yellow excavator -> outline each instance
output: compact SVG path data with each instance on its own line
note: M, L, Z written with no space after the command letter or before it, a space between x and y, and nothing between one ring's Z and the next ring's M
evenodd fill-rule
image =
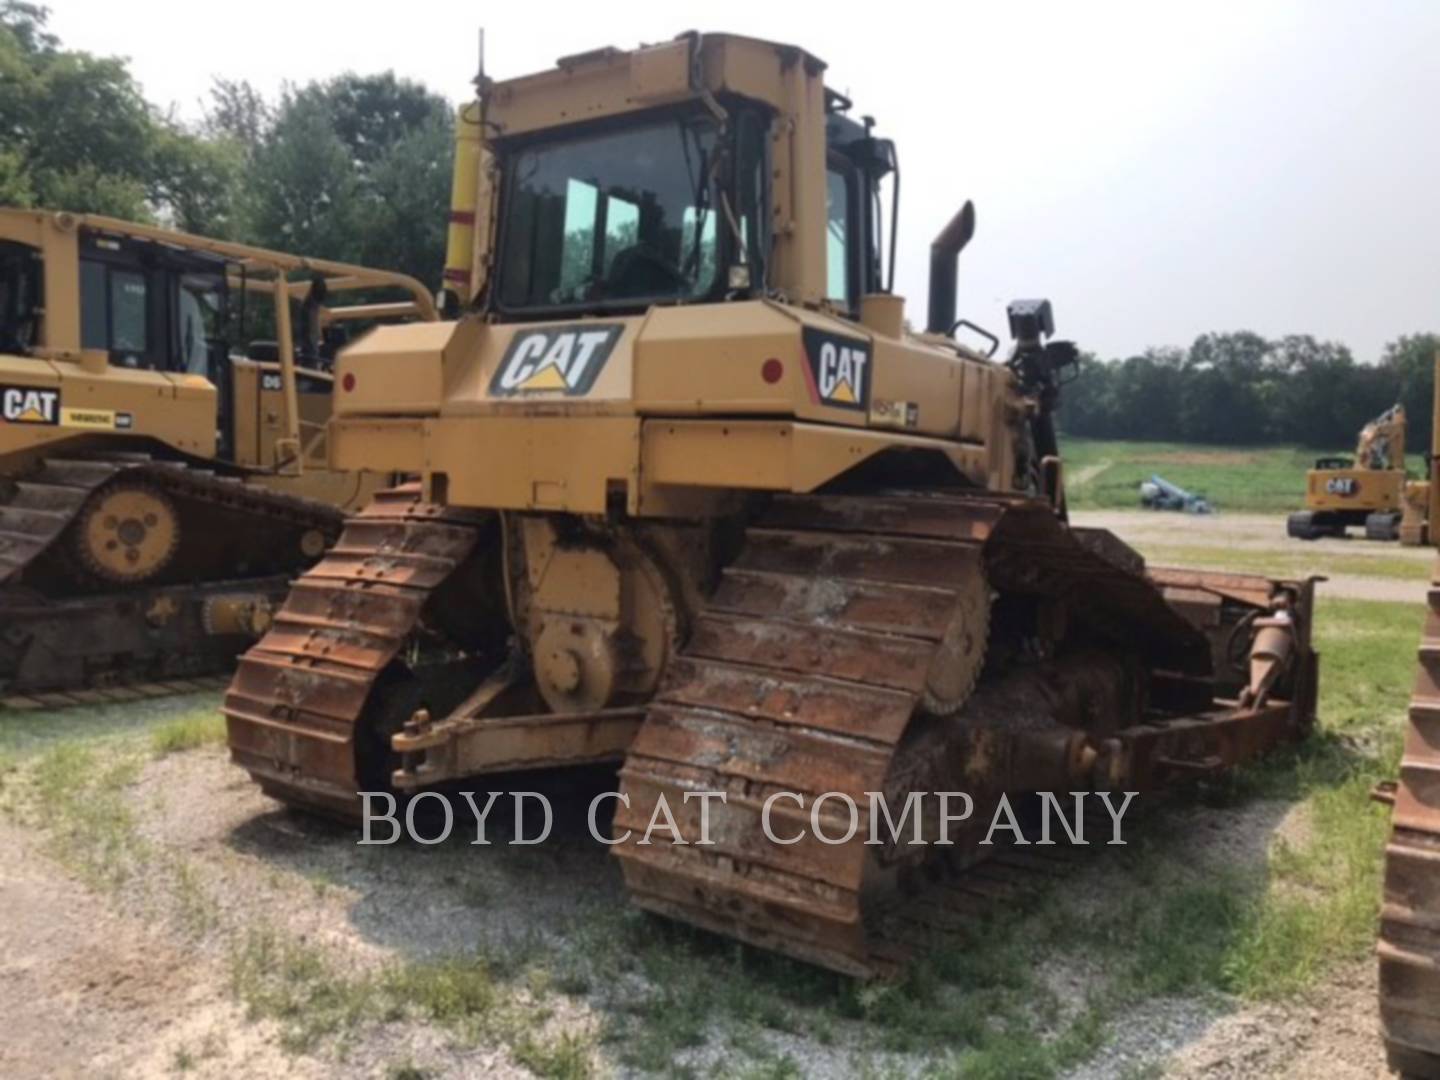
M305 258L97 216L0 208L0 693L12 706L134 695L118 685L153 684L221 671L263 631L296 572L313 563L340 531L344 510L361 507L390 477L329 468L326 445L335 352L352 328L380 320L435 320L437 311L426 290L411 278L356 266Z
M894 282L899 159L895 146L824 82L825 63L801 48L727 34L686 34L663 44L572 55L536 75L478 83L478 100L461 110L448 282L459 302L454 322L381 328L341 353L329 448L333 468L411 474L348 521L336 547L298 581L269 631L243 658L224 701L231 755L268 793L292 806L356 820L363 790L404 796L483 774L604 762L621 763L614 851L640 907L855 976L894 970L916 904L949 905L948 885L983 877L985 825L1002 800L1044 790L1150 790L1211 775L1307 732L1314 718L1318 658L1311 647L1312 582L1152 568L1112 534L1069 524L1053 416L1062 385L1078 371L1076 346L1056 339L1047 300L1009 305L1010 346L956 315L957 258L976 228L967 202L933 241L927 327L910 332ZM919 800L924 843L869 843L875 791L897 812L915 792L966 791L974 813L963 821ZM662 809L692 841L709 815L709 846L645 836ZM956 343L960 329L992 343L986 353ZM769 842L761 825L770 820L794 844ZM685 796L723 792L720 806ZM846 799L859 806L847 838Z
M1405 446L1406 419L1403 407L1399 403L1365 425L1358 437L1355 458L1329 457L1318 459L1307 473L1305 509L1288 515L1287 535L1304 540L1345 536L1348 528L1362 525L1367 539L1420 543L1414 529L1424 523L1416 516L1406 484Z
M1418 655L1418 669L1411 701L1398 784L1387 785L1381 798L1392 805L1392 830L1386 853L1379 949L1380 1013L1390 1066L1404 1075L1440 1080L1440 568L1438 564L1427 600L1427 612ZM1428 498L1424 516L1430 521L1440 520L1440 429L1437 425L1424 486L1416 488ZM1436 385L1434 420L1440 426L1440 384ZM1434 365L1440 376L1439 352Z

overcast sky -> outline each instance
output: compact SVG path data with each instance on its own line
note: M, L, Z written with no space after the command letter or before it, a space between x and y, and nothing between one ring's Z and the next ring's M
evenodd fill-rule
M1059 332L1106 356L1120 356L1153 344L1186 344L1203 331L1244 328L1272 336L1301 331L1345 342L1365 361L1395 335L1440 327L1440 2L1429 0L1270 2L949 2L830 5L733 0L720 5L575 3L564 0L312 3L266 0L219 6L161 0L52 0L52 27L68 46L128 57L149 98L194 117L214 75L247 79L271 94L284 82L390 68L460 102L476 69L476 29L487 28L487 73L502 78L548 67L560 56L603 45L630 47L692 29L745 33L801 45L828 63L827 80L898 141L903 175L898 285L916 322L923 322L929 240L965 197L975 199L980 226L960 265L960 313L1003 332L1005 301L1038 294L1054 300Z

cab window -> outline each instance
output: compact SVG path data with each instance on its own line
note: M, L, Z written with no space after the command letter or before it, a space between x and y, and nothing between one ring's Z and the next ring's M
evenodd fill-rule
M146 276L141 272L90 260L81 260L82 347L109 351L116 361L132 367L144 365L148 348L148 293Z
M24 353L38 342L42 279L41 266L36 250L23 244L0 241L0 350Z
M832 168L827 173L827 298L838 306L848 310L854 306L851 283L852 249L850 173Z

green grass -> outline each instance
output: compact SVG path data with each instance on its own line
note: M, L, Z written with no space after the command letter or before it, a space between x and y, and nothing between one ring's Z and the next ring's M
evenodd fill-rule
M153 730L173 722L181 723L206 714L218 716L219 695L212 691L132 702L72 707L60 709L0 710L0 756L15 761L57 745L79 741L89 744L105 739L147 735Z
M1338 553L1297 544L1293 552L1285 552L1190 544L1157 544L1140 541L1134 545L1151 565L1214 568L1286 578L1299 578L1315 574L1326 576L1348 575L1408 581L1429 581L1432 571L1431 560L1389 557L1383 554L1360 554Z
M212 709L204 709L182 715L153 728L149 734L153 752L159 756L196 749L203 746L224 743L226 736L225 720L221 714Z
M56 744L37 759L29 776L30 790L26 801L27 817L44 827L49 852L91 884L100 887L116 887L143 865L149 855L148 846L138 834L134 814L125 800L123 791L137 779L142 762L138 755L131 753L103 753L90 746L73 742Z
M1067 496L1073 509L1137 508L1139 484L1155 473L1193 493L1204 495L1220 511L1281 512L1299 508L1305 488L1305 473L1324 452L1291 446L1219 447L1185 444L1109 441L1062 437L1060 450L1065 463Z

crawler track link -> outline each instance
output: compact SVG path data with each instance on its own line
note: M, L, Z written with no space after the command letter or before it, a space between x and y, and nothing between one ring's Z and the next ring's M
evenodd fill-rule
M961 843L937 863L861 842L869 833L866 791L902 798L908 790L960 790L959 777L943 773L952 749L934 725L916 725L928 673L960 605L966 580L982 574L990 589L1056 597L1083 605L1087 620L1162 666L1201 673L1209 663L1204 639L1171 609L1123 551L1081 544L1041 503L1002 496L780 497L754 526L664 678L620 773L629 804L617 810L615 832L631 838L615 847L632 898L640 907L857 977L884 974L898 963L894 936L882 930L899 896L935 913L955 908L933 891L983 892L985 876L943 884L992 850ZM808 813L791 801L774 803L771 820L788 834L806 833L799 843L777 846L761 830L765 799L780 792L799 793L807 809L822 792L848 793L862 808L857 839L836 846L815 841ZM713 846L639 842L662 797L687 837L700 835L701 809L685 792L725 791L726 801L711 808ZM847 822L839 818L829 830L843 836ZM984 637L988 625L966 628Z
M282 801L347 820L359 818L361 779L356 737L368 699L419 623L430 596L475 549L486 514L423 503L418 484L383 491L361 512L348 519L337 545L297 581L267 634L242 657L223 704L232 759L247 770L266 793Z
M1428 594L1426 622L1419 648L1418 671L1410 707L1399 780L1394 797L1391 834L1387 849L1379 947L1380 1013L1390 1066L1405 1075L1440 1079L1440 567L1437 563L1434 586Z

